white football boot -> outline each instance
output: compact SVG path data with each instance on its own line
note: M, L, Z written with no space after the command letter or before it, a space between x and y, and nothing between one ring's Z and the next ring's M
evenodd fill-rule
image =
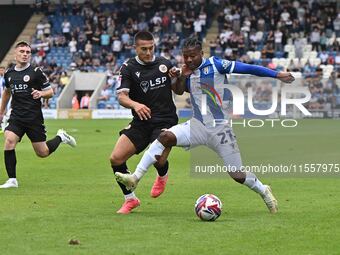
M76 142L75 138L66 133L66 131L62 129L59 129L57 133L57 137L58 136L61 138L62 142L71 146L72 147L76 147Z
M127 190L134 191L136 188L138 184L138 180L135 175L131 174L126 174L118 172L115 173L116 179L116 180L126 186Z
M276 199L273 194L271 189L270 186L266 185L265 186L266 188L264 193L265 194L261 195L266 205L270 212L274 214L278 212L278 203Z
M18 183L16 178L10 178L2 185L0 185L0 189L13 188L18 188Z

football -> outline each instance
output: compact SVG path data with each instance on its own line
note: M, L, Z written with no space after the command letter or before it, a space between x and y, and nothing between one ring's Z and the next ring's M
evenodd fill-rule
M212 194L204 194L198 198L195 204L195 212L196 214L201 220L206 221L214 221L221 215L222 209L222 203L220 199L216 196Z

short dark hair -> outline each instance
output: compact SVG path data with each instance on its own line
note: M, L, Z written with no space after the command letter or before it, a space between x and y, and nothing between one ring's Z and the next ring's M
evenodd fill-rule
M20 41L16 43L15 48L26 46L30 48L31 48L30 44L28 42L24 41Z
M140 40L154 40L153 34L147 31L140 31L136 33L134 37L134 43L135 45L137 41Z
M202 43L197 37L193 36L188 38L184 41L182 48L184 49L185 48L194 48L198 47L201 51L202 49Z

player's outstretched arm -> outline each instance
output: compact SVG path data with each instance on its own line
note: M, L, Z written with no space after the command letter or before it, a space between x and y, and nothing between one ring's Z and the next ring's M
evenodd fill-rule
M151 109L146 106L131 99L130 98L128 92L124 91L122 91L117 94L118 98L119 104L127 108L132 109L136 112L140 119L141 120L146 120L151 118Z
M248 74L255 75L261 77L269 77L276 78L282 81L283 82L290 83L294 81L295 79L290 72L278 72L262 66L246 64L241 62L236 61L235 64L234 68L232 71L233 73Z

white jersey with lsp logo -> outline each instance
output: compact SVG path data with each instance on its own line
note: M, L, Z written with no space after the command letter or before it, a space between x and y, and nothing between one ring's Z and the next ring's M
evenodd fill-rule
M215 125L216 121L228 120L228 116L227 111L222 109L224 97L229 94L225 86L227 83L227 79L226 74L229 74L233 72L236 62L218 58L213 56L207 59L203 59L202 63L186 80L187 91L190 92L190 95L193 112L193 117L201 122L205 125Z

